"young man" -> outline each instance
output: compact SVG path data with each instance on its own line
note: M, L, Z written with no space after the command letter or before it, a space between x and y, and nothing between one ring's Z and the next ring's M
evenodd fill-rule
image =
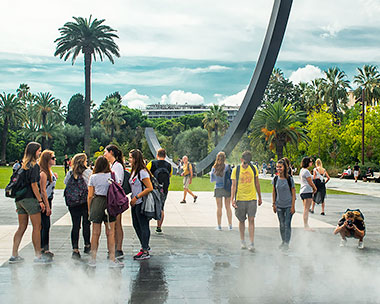
M68 155L65 155L65 158L63 162L65 174L65 177L67 173L70 169L69 161L70 159L69 160Z
M241 248L246 250L247 246L245 240L245 221L248 216L250 244L247 248L251 251L254 251L254 221L258 203L259 207L262 203L260 187L258 176L258 168L251 164L252 157L250 151L246 151L242 154L241 163L242 164L233 169L231 177L232 181L231 192L231 199L232 205L235 209L235 214L239 221L239 227L241 243Z
M192 192L189 188L189 186L192 182L193 174L193 170L192 165L188 162L188 158L187 156L183 156L182 160L183 162L183 171L180 175L184 177L183 181L184 193L184 197L182 201L179 203L186 203L186 196L188 192L193 198L195 203L197 199L197 196L194 194Z
M154 160L148 163L147 167L151 172L155 176L159 183L163 185L164 197L162 203L161 220L157 221L157 225L156 232L158 234L162 234L162 225L164 218L164 205L168 194L168 190L170 183L170 178L172 175L172 167L170 163L165 160L166 156L166 151L162 148L157 151L157 157L156 155L157 160Z

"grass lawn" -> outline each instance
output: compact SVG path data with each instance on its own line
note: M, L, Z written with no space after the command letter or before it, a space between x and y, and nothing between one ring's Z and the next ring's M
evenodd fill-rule
M194 191L214 191L214 183L209 182L209 177L197 177L193 179L190 189ZM12 168L2 166L0 169L0 189L4 189L9 182L10 177L12 173ZM168 191L183 191L183 178L179 176L173 176L171 179L171 183ZM64 189L64 185L63 181L65 175L63 166L52 167L54 172L58 174L57 189ZM260 180L260 185L262 193L271 193L272 189L271 180ZM354 193L332 190L327 189L327 194L354 194ZM299 194L300 185L296 183L296 190Z

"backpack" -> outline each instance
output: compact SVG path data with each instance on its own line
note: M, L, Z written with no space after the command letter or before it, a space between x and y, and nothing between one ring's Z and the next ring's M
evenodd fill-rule
M240 171L240 165L237 166L236 175L236 188L235 197L237 196L238 186ZM250 162L249 165L251 168L253 172L254 176L255 179L257 172L255 166L253 166Z
M88 187L83 177L82 176L78 176L77 180L75 178L72 171L70 171L71 176L70 177L66 185L66 187L64 191L65 202L68 207L75 207L83 204L87 202L88 191Z
M276 185L279 177L277 174L274 178L274 182L273 187L274 185L275 192L276 198L277 196L277 190ZM290 192L292 193L292 182L291 184L290 176L288 176L287 181L289 188Z
M124 170L124 177L122 185L123 190L126 195L132 192L131 187L129 183L130 176L131 176L130 172L129 172L126 170Z
M153 174L155 178L158 182L163 188L165 192L167 192L169 187L170 181L170 174L169 170L165 167L160 167L158 166L158 162L153 161L152 164L152 171L154 171ZM154 165L154 169L153 167Z
M111 178L109 181L110 183L107 194L107 210L109 215L116 217L117 215L122 213L129 208L129 200L124 191L121 185L116 182L115 179L115 173L111 171Z
M231 187L232 183L231 176L232 170L230 166L231 165L228 165L224 175L224 183L223 187L227 192L231 192Z
M5 189L5 196L8 197L13 198L17 198L21 197L25 194L27 190L27 186L25 172L20 166L17 170L15 170L11 176L10 181L8 184Z

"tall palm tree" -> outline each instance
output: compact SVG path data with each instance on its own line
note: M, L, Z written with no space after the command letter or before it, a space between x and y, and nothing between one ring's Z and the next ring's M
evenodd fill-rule
M226 111L224 111L222 107L217 105L212 105L209 111L205 112L204 117L202 121L204 128L208 131L209 139L210 139L213 131L215 132L215 136L214 140L215 146L218 144L219 138L219 132L223 132L228 126L228 123L227 119L228 115Z
M35 119L39 126L39 129L46 129L48 124L53 124L58 125L63 122L64 118L64 108L61 101L52 96L48 91L47 93L38 93L36 96L35 102L32 106L33 110L33 115ZM47 149L47 142L49 138L45 136L42 137L42 149Z
M1 154L1 163L5 165L6 159L6 148L8 136L8 130L10 124L17 124L22 123L25 119L25 106L15 94L7 94L6 95L4 91L3 94L0 94L0 117L2 117L3 123L2 139Z
M334 68L330 68L326 71L324 71L326 77L323 82L325 101L330 107L331 111L334 116L336 124L338 121L338 110L340 110L340 104L346 104L348 99L347 90L350 86L349 84L349 80L345 79L347 77L345 73L335 66Z
M99 20L97 19L91 20L92 16L90 18L74 17L75 22L67 22L63 27L59 28L61 36L55 40L57 47L54 55L64 59L65 61L72 55L72 64L74 64L76 59L81 51L84 55L85 73L85 112L84 127L85 131L84 138L84 149L88 156L90 153L90 119L91 97L91 69L92 59L96 60L96 53L100 58L102 62L105 55L113 64L114 62L113 55L120 58L119 49L113 39L118 37L115 33L117 31L104 24L104 19Z
M113 139L115 130L119 130L121 125L125 124L125 120L123 118L124 112L121 104L121 100L115 97L105 100L100 107L99 112L99 119L101 120L101 124L109 131L111 135L111 139Z
M380 74L376 66L370 65L364 65L363 68L357 68L358 75L354 76L354 83L359 86L357 90L355 90L355 94L358 98L362 93L362 89L366 90L365 91L365 99L367 105L375 105L379 104L380 94Z
M285 101L278 101L273 104L268 104L266 108L257 112L253 119L251 124L252 128L252 133L248 136L253 140L258 140L262 139L265 145L269 146L271 150L275 148L278 159L283 158L283 150L288 141L297 146L300 141L308 141L310 140L307 134L307 130L299 126L299 123L306 122L306 112L293 110L291 104L285 104Z

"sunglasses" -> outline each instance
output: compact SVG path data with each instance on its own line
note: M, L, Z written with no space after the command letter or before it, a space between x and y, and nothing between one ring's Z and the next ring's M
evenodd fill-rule
M54 156L50 158L53 160L56 160L56 157Z

